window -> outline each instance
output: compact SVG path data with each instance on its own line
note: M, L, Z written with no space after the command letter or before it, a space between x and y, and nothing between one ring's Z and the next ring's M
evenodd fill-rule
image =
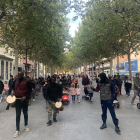
M4 80L4 61L2 59L1 64L1 80Z
M8 47L6 50L6 53L8 53Z
M8 61L6 61L6 68L5 71L6 69L5 77L7 81L8 79Z
M13 51L10 51L10 56L12 56Z

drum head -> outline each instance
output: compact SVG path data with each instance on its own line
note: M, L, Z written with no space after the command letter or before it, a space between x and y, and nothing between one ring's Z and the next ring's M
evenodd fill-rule
M55 105L55 107L59 109L62 105L62 102L56 102Z
M16 101L16 97L14 96L9 95L6 99L7 103L11 104L15 102Z

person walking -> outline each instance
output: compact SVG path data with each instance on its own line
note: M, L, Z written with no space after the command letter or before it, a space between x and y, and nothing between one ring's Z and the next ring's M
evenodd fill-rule
M7 82L6 80L4 84L3 95L3 100L6 100L7 95L8 97L9 87Z
M49 84L49 81L46 80L44 85L43 86L43 96L45 100L46 104L46 110L47 108L47 103L48 105L47 100L47 88Z
M4 85L2 81L1 80L1 75L0 78L0 103L2 100L2 92L4 88Z
M13 75L10 75L10 79L8 84L9 86L9 90L8 95L11 95L12 88L13 80ZM10 104L7 104L6 110L9 110Z
M132 99L131 103L135 105L134 102L135 99L138 94L138 93L140 90L140 82L139 73L136 73L136 77L134 79L134 95ZM139 98L139 103L140 101L140 96Z
M86 74L82 81L82 85L84 86L84 92L87 97L88 95L88 93L87 88L90 82L89 83L89 79L87 75Z
M92 84L92 81L90 81L90 83L87 88L88 94L89 92L89 98L90 96L89 102L92 102L93 92L94 91L90 88L94 88Z
M74 76L73 80L72 78L72 83L76 84L75 85L75 88L77 88L78 81L77 76Z
M80 95L82 95L81 89L80 89L79 85L77 85L76 92L77 98L77 102L81 103L80 102Z
M70 92L71 90L72 102L75 102L76 91L74 83L71 84Z
M28 124L28 100L32 89L30 88L32 87L29 80L24 78L23 75L24 77L24 72L19 72L18 75L18 77L13 83L11 96L15 95L17 97L15 98L20 98L22 99L17 99L16 102L15 102L16 118L16 133L12 136L15 138L16 136L17 138L20 133L20 122L21 110L23 109L24 118L25 126L25 131L27 132L29 131Z
M129 98L130 96L130 94L132 86L132 81L130 77L129 77L127 81L125 81L125 82L126 95L128 95Z
M113 102L116 96L114 84L107 78L105 73L101 73L100 76L101 80L100 81L97 85L96 89L95 89L91 87L94 90L92 91L98 92L100 89L100 94L101 104L103 115L102 113L102 118L103 124L100 128L100 129L104 129L107 128L106 119L107 121L107 108L109 109L113 122L115 126L115 130L117 133L121 132L118 126L118 119L116 117L115 111L114 109Z
M34 102L35 100L36 91L35 86L36 88L35 82L32 76L30 81L32 86L32 90L31 95Z
M55 103L58 101L60 101L60 99L62 96L62 92L61 87L60 85L55 83L55 78L52 77L51 79L51 83L49 84L45 93L46 98L48 105L47 103L48 111L48 123L47 121L48 126L52 125L52 109L53 111L53 121L56 122L58 121L56 120L57 114L57 108L55 107Z
M120 77L121 76L118 76L117 83L119 85L117 85L119 89L120 95L122 95L121 90L123 81L122 80Z

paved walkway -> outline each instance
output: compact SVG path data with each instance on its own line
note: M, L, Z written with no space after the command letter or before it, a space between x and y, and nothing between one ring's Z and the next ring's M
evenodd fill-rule
M108 114L108 118L107 122L108 128L104 130L99 129L102 124L101 115L102 111L100 105L100 93L94 93L93 103L89 103L88 101L81 100L81 103L70 103L67 107L67 105L64 106L65 110L59 113L57 118L58 122L51 125L53 126L46 126L47 118L47 110L45 109L46 105L41 93L40 92L39 99L32 103L32 104L29 108L29 124L30 132L24 132L24 125L23 114L21 117L21 124L20 122L21 130L21 134L15 139L20 140L47 140L45 139L52 140L140 140L140 111L137 107L130 104L132 98L129 98L125 95L120 96L119 100L121 105L120 109L116 109L116 114L119 119L120 123L121 134L119 136L114 130L114 125L111 118L109 111ZM8 111L5 110L6 106L6 102L2 102L0 105L0 116L2 116L0 119L0 140L9 140L14 139L13 135L15 132L15 110L12 108ZM138 96L137 98L135 102L138 102ZM133 94L131 91L131 97ZM123 90L123 94L125 94L124 92ZM95 81L94 84L95 86Z

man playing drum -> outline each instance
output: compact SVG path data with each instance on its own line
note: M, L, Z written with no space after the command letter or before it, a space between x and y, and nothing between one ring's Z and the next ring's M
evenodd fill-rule
M13 96L13 95L17 96L15 97L18 98L15 103L16 113L16 132L13 137L17 137L20 133L20 121L21 109L23 109L24 118L25 126L25 131L28 132L29 130L28 125L27 127L28 123L28 102L29 96L32 90L32 88L30 87L32 87L30 82L28 81L30 80L28 80L23 77L25 75L23 74L25 73L22 72L18 73L18 79L13 82L12 91L11 95Z
M60 85L55 83L55 78L51 78L51 84L49 84L47 89L46 91L47 95L46 93L46 98L48 102L48 123L47 121L48 126L51 125L52 125L52 120L51 122L52 114L52 109L54 113L53 114L53 121L56 122L57 122L56 118L57 114L57 108L55 107L55 103L60 100L60 99L62 96L62 92L61 87Z

